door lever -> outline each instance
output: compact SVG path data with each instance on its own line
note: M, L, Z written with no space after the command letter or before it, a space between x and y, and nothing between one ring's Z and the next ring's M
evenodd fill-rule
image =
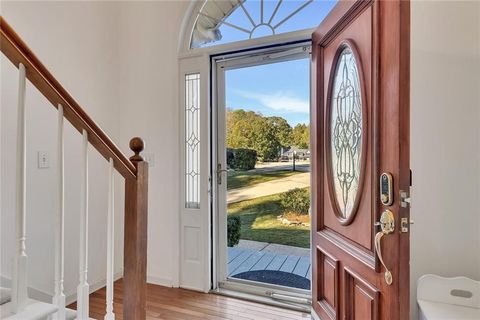
M386 270L384 276L385 280L388 285L392 285L393 279L392 274L385 264L382 254L381 249L381 240L384 235L387 235L393 232L395 228L395 222L393 212L387 209L382 214L379 222L375 223L375 226L380 226L381 230L375 236L375 240L374 244L376 253L381 263Z

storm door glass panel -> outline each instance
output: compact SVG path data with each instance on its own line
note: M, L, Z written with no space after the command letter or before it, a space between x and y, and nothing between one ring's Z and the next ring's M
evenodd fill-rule
M362 106L359 76L357 65L354 55L350 47L345 46L339 56L333 80L333 86L331 104L330 126L331 156L332 173L336 200L341 217L347 219L353 212L354 207L360 183L360 177L362 150Z
M200 206L200 148L200 76L199 72L194 74L189 74L185 76L185 147L185 202L186 208L199 208Z

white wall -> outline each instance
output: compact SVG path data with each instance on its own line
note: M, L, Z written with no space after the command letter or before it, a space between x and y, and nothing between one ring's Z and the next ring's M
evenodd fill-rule
M480 207L478 203L480 196L480 1L460 2L438 2L412 1L411 22L411 164L413 172L412 203L411 216L415 223L411 228L411 299L412 319L416 319L416 284L418 277L429 272L445 276L465 276L480 280Z
M179 29L189 1L127 2L43 2L2 2L2 14L55 76L122 149L126 155L132 154L127 145L132 136L142 136L147 142L146 152L155 156L155 165L150 168L149 195L148 279L152 282L172 286L178 286L178 273L179 151L179 118L177 84L177 49ZM52 295L53 289L54 234L53 229L55 206L55 154L56 113L47 101L32 89L27 98L28 114L28 242L30 286ZM11 278L11 258L13 254L14 198L14 148L15 130L17 73L11 63L2 57L1 170L1 277ZM105 270L104 252L105 248L106 198L107 187L106 164L93 150L91 154L90 225L90 283L102 282ZM66 184L66 293L73 293L77 282L79 198L80 174L68 174ZM67 131L66 172L76 171L80 166L79 159L80 135L71 128ZM117 272L122 263L123 235L123 183L117 183L117 249L116 260ZM36 153L39 149L48 151L51 157L51 169L36 170Z
M149 195L148 278L149 282L171 286L178 286L179 260L178 256L179 206L180 152L179 137L180 131L179 122L177 45L180 26L189 3L188 1L160 1L156 2L124 2L120 3L119 32L120 74L119 78L121 107L120 134L121 147L126 151L128 139L136 135L146 138L146 152L155 155L155 165L149 169Z
M117 45L118 41L118 8L115 2L1 2L1 14L20 35L59 81L114 140L118 141L119 134L118 57ZM48 294L53 294L54 255L54 219L57 199L56 184L56 111L49 103L33 86L29 85L27 91L27 249L29 259L29 286ZM18 75L17 70L2 54L1 63L1 251L0 275L4 278L11 279L12 259L14 253L15 171L16 162L15 155L16 123ZM66 206L65 289L67 295L74 294L78 281L78 241L80 178L80 156L81 136L69 123L66 128L66 156L65 160L66 180ZM90 163L89 284L101 284L105 278L106 258L107 164L94 149L90 148ZM122 251L123 184L117 175L118 186L117 191L117 240L116 271L120 273L122 264ZM39 150L47 151L50 156L51 165L49 169L37 169L37 154Z

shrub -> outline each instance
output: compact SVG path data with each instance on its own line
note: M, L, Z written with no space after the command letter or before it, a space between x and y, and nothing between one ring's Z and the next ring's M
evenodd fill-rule
M240 148L238 149L233 149L233 153L234 155L232 160L231 161L231 168L235 169L236 170L250 170L255 168L255 166L257 158L257 154L255 150L249 149Z
M229 168L233 168L234 152L235 149L229 148L227 148L226 153L226 159L227 167Z
M227 239L228 247L232 247L238 244L240 239L241 229L241 220L239 216L228 216L227 221Z
M280 195L281 204L286 211L289 212L301 215L306 215L309 213L310 201L310 195L308 189L295 188L284 193Z

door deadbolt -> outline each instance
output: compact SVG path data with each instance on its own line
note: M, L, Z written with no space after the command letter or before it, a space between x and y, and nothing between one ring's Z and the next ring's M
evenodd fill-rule
M387 235L393 232L395 228L395 221L393 212L387 209L382 214L379 222L374 225L380 226L381 232Z

